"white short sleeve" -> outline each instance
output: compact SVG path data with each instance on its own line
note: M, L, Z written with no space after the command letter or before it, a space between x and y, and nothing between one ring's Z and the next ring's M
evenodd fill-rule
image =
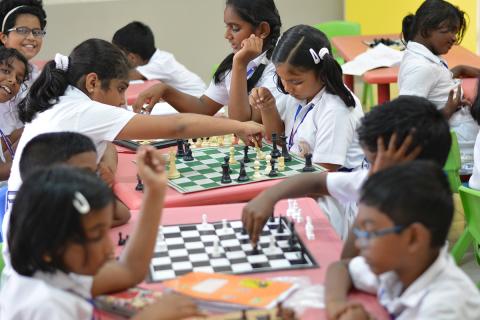
M401 83L399 79L399 95L411 95L423 97L428 97L433 88L436 86L437 79L431 76L437 73L428 65L418 65L414 66L408 65L410 66L406 66L401 75ZM399 77L400 80L400 74Z
M215 85L214 79L212 79L206 91L205 91L204 95L208 97L214 101L224 106L228 104L229 96L229 89L227 89L226 83L226 79L224 79L220 82L216 84Z
M380 284L379 278L373 273L363 257L357 256L351 260L348 266L350 276L352 280L353 284L356 289L374 294L376 294Z
M340 201L345 202L356 202L359 200L361 187L368 177L368 170L359 170L351 172L329 172L327 175L327 189L330 195Z

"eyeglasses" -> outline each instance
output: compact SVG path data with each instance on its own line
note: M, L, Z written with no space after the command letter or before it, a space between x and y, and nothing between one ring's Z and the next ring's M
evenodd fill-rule
M399 225L394 227L386 228L374 231L369 231L361 230L358 228L353 228L353 232L355 236L359 239L364 239L368 240L379 237L394 233L399 234L407 227Z
M27 37L31 32L33 36L37 38L42 38L46 35L46 31L38 28L34 29L31 29L27 27L15 27L17 28L12 28L7 30L7 32L15 31L17 33L22 36Z

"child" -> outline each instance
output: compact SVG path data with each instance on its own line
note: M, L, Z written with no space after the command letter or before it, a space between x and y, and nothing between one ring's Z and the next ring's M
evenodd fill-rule
M0 318L5 319L93 319L94 314L92 298L102 294L124 290L136 285L145 278L155 243L163 207L167 179L160 155L152 147L139 149L136 163L145 187L143 204L138 222L119 260L113 259L114 249L109 233L115 204L111 190L93 174L80 169L64 167L45 168L35 171L27 178L18 193L17 200L13 206L8 242L12 250L12 265L16 272L2 289L0 303ZM199 314L191 301L180 298L168 298L145 310L139 317L156 313L157 319L178 319Z
M364 155L358 143L356 131L363 113L360 103L343 83L341 68L331 54L330 44L325 34L315 28L304 25L299 25L291 28L282 35L274 51L272 58L278 77L278 87L282 92L290 94L286 98L277 102L271 92L266 88L253 88L250 97L250 104L260 110L267 137L273 133L287 135L288 148L294 153L299 154L311 153L313 162L317 163L332 171L340 169L350 171L359 167L363 161Z
M415 15L409 14L403 19L402 26L403 38L406 43L406 51L400 66L398 78L400 95L415 95L424 97L432 101L445 115L449 121L451 128L456 132L461 150L462 164L461 174L470 174L472 170L473 154L473 147L476 135L478 131L478 126L470 115L467 108L460 108L467 102L461 99L462 95L459 77L474 77L480 75L480 69L461 65L455 67L450 70L442 56L450 50L452 46L461 43L466 27L465 13L447 1L441 0L426 0L418 9ZM458 101L452 101L453 92L457 89Z
M8 179L14 154L15 145L19 138L21 132L18 128L17 121L16 109L12 108L16 97L28 76L29 70L29 64L25 57L15 49L0 47L0 143L1 147L0 158L0 182Z
M98 172L98 167L96 161L97 156L95 146L90 138L78 133L72 132L55 132L53 133L41 134L35 137L27 143L23 150L19 166L20 172L22 179L27 176L33 171L42 168L58 164L65 164L84 169L93 172ZM123 203L116 199L114 216L112 222L112 227L118 226L127 223L130 218L130 214L129 210Z
M480 190L480 132L476 138L474 149L474 154L473 158L474 162L473 171L468 183L469 187L475 189ZM477 86L477 95L473 104L472 103L471 112L472 117L476 120L479 125L480 123L480 80Z
M360 290L377 294L379 301L386 309L392 319L477 319L480 308L480 293L471 280L455 263L448 250L446 239L453 215L452 197L449 184L444 173L435 163L424 161L411 161L413 162L392 167L379 172L368 179L362 189L360 200L357 228L353 228L357 238L356 244L361 255L349 261L339 261L329 266L326 277L326 289L325 304L329 319L372 319L362 305L347 302L347 294L352 286Z
M278 97L281 93L277 91L274 81L275 70L270 60L274 47L280 34L281 22L279 14L273 0L258 0L254 1L236 0L227 0L224 15L226 30L225 37L231 45L233 52L224 59L218 67L206 92L199 98L184 94L165 84L158 84L141 93L133 106L136 113L141 110L145 102L149 103L145 110L149 111L162 98L180 112L188 112L212 115L219 111L223 106L228 105L228 114L230 118L242 121L249 120L261 122L260 113L249 105L248 95L252 88L261 86L271 89Z
M368 161L372 166L371 170L375 172L395 163L415 158L435 161L439 166L443 166L448 156L451 143L451 138L447 121L431 102L423 98L412 96L403 96L374 108L366 114L358 131L359 140ZM333 227L343 239L347 238L348 230L355 220L360 187L368 176L370 170L366 169L350 172L328 172L304 174L292 177L264 191L246 205L243 211L242 219L251 238L254 243L258 241L259 233L271 214L276 203L281 199L305 196L311 194L323 196L321 204ZM344 254L350 254L354 239L349 235Z
M154 36L151 29L146 25L138 21L134 21L116 31L113 37L112 42L125 52L130 62L131 66L135 68L130 71L129 80L150 80L154 79L159 80L181 92L194 96L200 97L205 90L205 83L201 80L199 76L190 71L183 65L178 62L172 54L155 48L155 43Z

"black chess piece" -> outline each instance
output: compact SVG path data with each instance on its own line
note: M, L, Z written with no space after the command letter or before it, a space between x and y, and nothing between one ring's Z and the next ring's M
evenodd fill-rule
M186 161L193 161L194 159L192 153L192 151L190 147L190 145L187 141L187 143L185 143L185 152L183 156L183 160Z
M272 133L272 146L271 157L275 159L281 156L280 150L279 152L277 145L278 141L277 133Z
M135 188L136 191L143 191L144 188L143 183L140 177L139 176L138 174L137 176L137 184Z
M230 157L231 156L227 155L224 157L224 163L229 165L229 161ZM228 168L228 173L231 174L233 172L231 168L228 166L229 170Z
M259 253L258 243L257 245L256 243L253 247L252 252L253 255L258 255Z
M230 167L228 163L228 162L221 164L222 168L222 172L221 183L224 184L231 183L232 181L230 175Z
M273 211L269 219L269 221L273 223L274 221L275 223L275 219Z
M290 236L288 240L290 247L294 247L297 242L295 231L295 222L292 220L289 221Z
M240 170L238 178L237 177L237 182L245 182L249 180L249 178L246 172L245 165L243 161L240 161Z
M281 135L280 137L281 141L282 152L281 153L284 158L285 163L286 162L290 162L292 159L292 158L288 151L287 140L286 142L287 138L285 135Z
M281 215L279 218L279 224L277 230L278 233L283 233L284 229L283 221L284 219Z
M248 163L251 162L250 158L248 156L249 146L247 145L245 146L244 147L244 154L243 161L244 163Z
M185 153L184 150L184 140L182 139L178 139L177 142L177 150L176 157L179 158L183 157Z
M269 177L274 177L278 176L278 174L275 168L275 160L272 156L272 159L270 161L271 166L271 170L268 174Z
M123 238L122 233L123 232L119 232L118 235L118 240L117 244L120 246L124 246L126 243L128 239L128 234L126 238Z
M306 155L305 153L305 167L301 170L304 172L314 172L315 170L312 163L312 155L311 153L307 153Z

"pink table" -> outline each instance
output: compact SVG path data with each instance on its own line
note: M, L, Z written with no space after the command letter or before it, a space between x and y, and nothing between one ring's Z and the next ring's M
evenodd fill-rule
M157 80L147 80L140 83L134 83L130 84L126 91L126 97L127 103L128 105L132 105L135 101L140 93L153 85L154 85L160 82Z
M184 207L188 206L233 203L251 200L256 195L267 188L281 181L282 179L269 180L252 183L202 191L185 194L179 192L172 188L168 187L165 207ZM132 162L136 156L130 151L125 152L125 148L117 148L119 152L118 168L115 181L114 191L118 198L131 210L138 210L141 204L142 192L136 191L135 186L137 185L136 172L136 165Z
M296 228L300 237L313 255L320 267L318 268L255 274L255 277L268 278L283 276L300 277L308 277L312 284L319 284L324 283L327 266L331 263L339 259L342 243L332 228L327 219L313 199L307 198L302 198L297 201L305 216L311 216L316 236L315 240L310 241L306 239L304 225L297 224ZM209 221L219 221L223 218L231 220L240 219L242 210L244 203L208 206L177 208L168 208L164 210L162 221L163 225L200 222L202 214L206 212ZM376 301L376 297L368 294L356 292L351 294L350 299L363 303L368 310L377 316L378 319L387 319L388 317L383 309ZM137 218L138 212L133 212L131 221L126 225L112 229L111 234L113 241L116 243L118 239L118 232L123 232L123 234L129 234ZM327 319L323 309L312 308L307 310L300 319L316 319L314 320ZM287 201L280 201L276 207L275 214L285 214L287 206ZM158 283L155 284L143 283L142 286L153 289L162 290L162 285ZM122 248L117 247L116 254L120 253Z

